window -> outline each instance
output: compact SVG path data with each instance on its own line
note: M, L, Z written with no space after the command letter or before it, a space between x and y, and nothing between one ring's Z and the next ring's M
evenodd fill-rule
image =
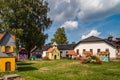
M79 49L78 48L76 52L77 52L78 55L79 53Z
M62 51L59 52L62 53Z
M4 53L10 53L14 52L14 47L12 46L2 46L1 51Z
M93 49L90 49L90 52L93 52Z
M11 47L10 46L6 46L5 48L5 52L8 53L10 53L10 49Z
M86 51L84 48L83 51Z
M100 52L100 49L97 49L97 52Z
M109 49L106 49L107 52L109 52Z

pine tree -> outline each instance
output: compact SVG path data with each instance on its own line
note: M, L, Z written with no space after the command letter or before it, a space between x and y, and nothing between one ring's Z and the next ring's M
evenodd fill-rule
M68 44L67 38L65 32L64 27L60 28L58 28L54 35L53 40L52 38L51 42L56 42L58 44Z

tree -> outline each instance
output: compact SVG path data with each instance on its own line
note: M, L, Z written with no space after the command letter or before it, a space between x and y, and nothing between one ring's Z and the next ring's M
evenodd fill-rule
M0 3L1 4L0 7L0 17L1 21L0 19L1 24L0 31L9 31L16 35L17 39L17 43L19 46L19 43L29 51L36 45L36 47L37 45L40 49L41 47L45 42L46 37L47 39L47 35L45 34L44 33L45 30L49 28L52 23L51 19L49 18L47 14L49 10L48 5L48 3L43 1L44 0L1 0Z
M53 40L52 38L51 42L56 42L58 44L68 44L67 38L65 32L64 27L60 28L58 28L54 35Z

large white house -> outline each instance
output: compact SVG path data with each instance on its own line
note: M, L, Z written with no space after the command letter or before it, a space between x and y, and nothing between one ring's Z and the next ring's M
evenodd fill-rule
M102 39L94 36L90 36L92 37L89 37L78 42L74 48L74 51L78 53L82 56L83 55L83 51L92 51L93 55L97 55L97 52L100 51L107 51L105 50L109 51L109 57L112 58L117 58L118 50L119 45L115 43L112 41L112 37L110 37L107 39Z

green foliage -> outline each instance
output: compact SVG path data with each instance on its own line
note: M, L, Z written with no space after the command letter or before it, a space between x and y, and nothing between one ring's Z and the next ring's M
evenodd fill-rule
M68 44L67 38L65 32L64 27L60 28L58 28L54 35L53 40L52 38L51 42L56 42L58 44Z
M50 18L47 16L48 10L49 12L48 4L47 2L43 2L43 0L0 0L0 20L1 24L0 31L9 31L16 35L17 39L17 44L20 43L21 43L23 47L25 47L28 51L36 45L36 46L41 47L45 42L46 37L47 39L47 35L43 33L46 29L48 29L52 22Z

